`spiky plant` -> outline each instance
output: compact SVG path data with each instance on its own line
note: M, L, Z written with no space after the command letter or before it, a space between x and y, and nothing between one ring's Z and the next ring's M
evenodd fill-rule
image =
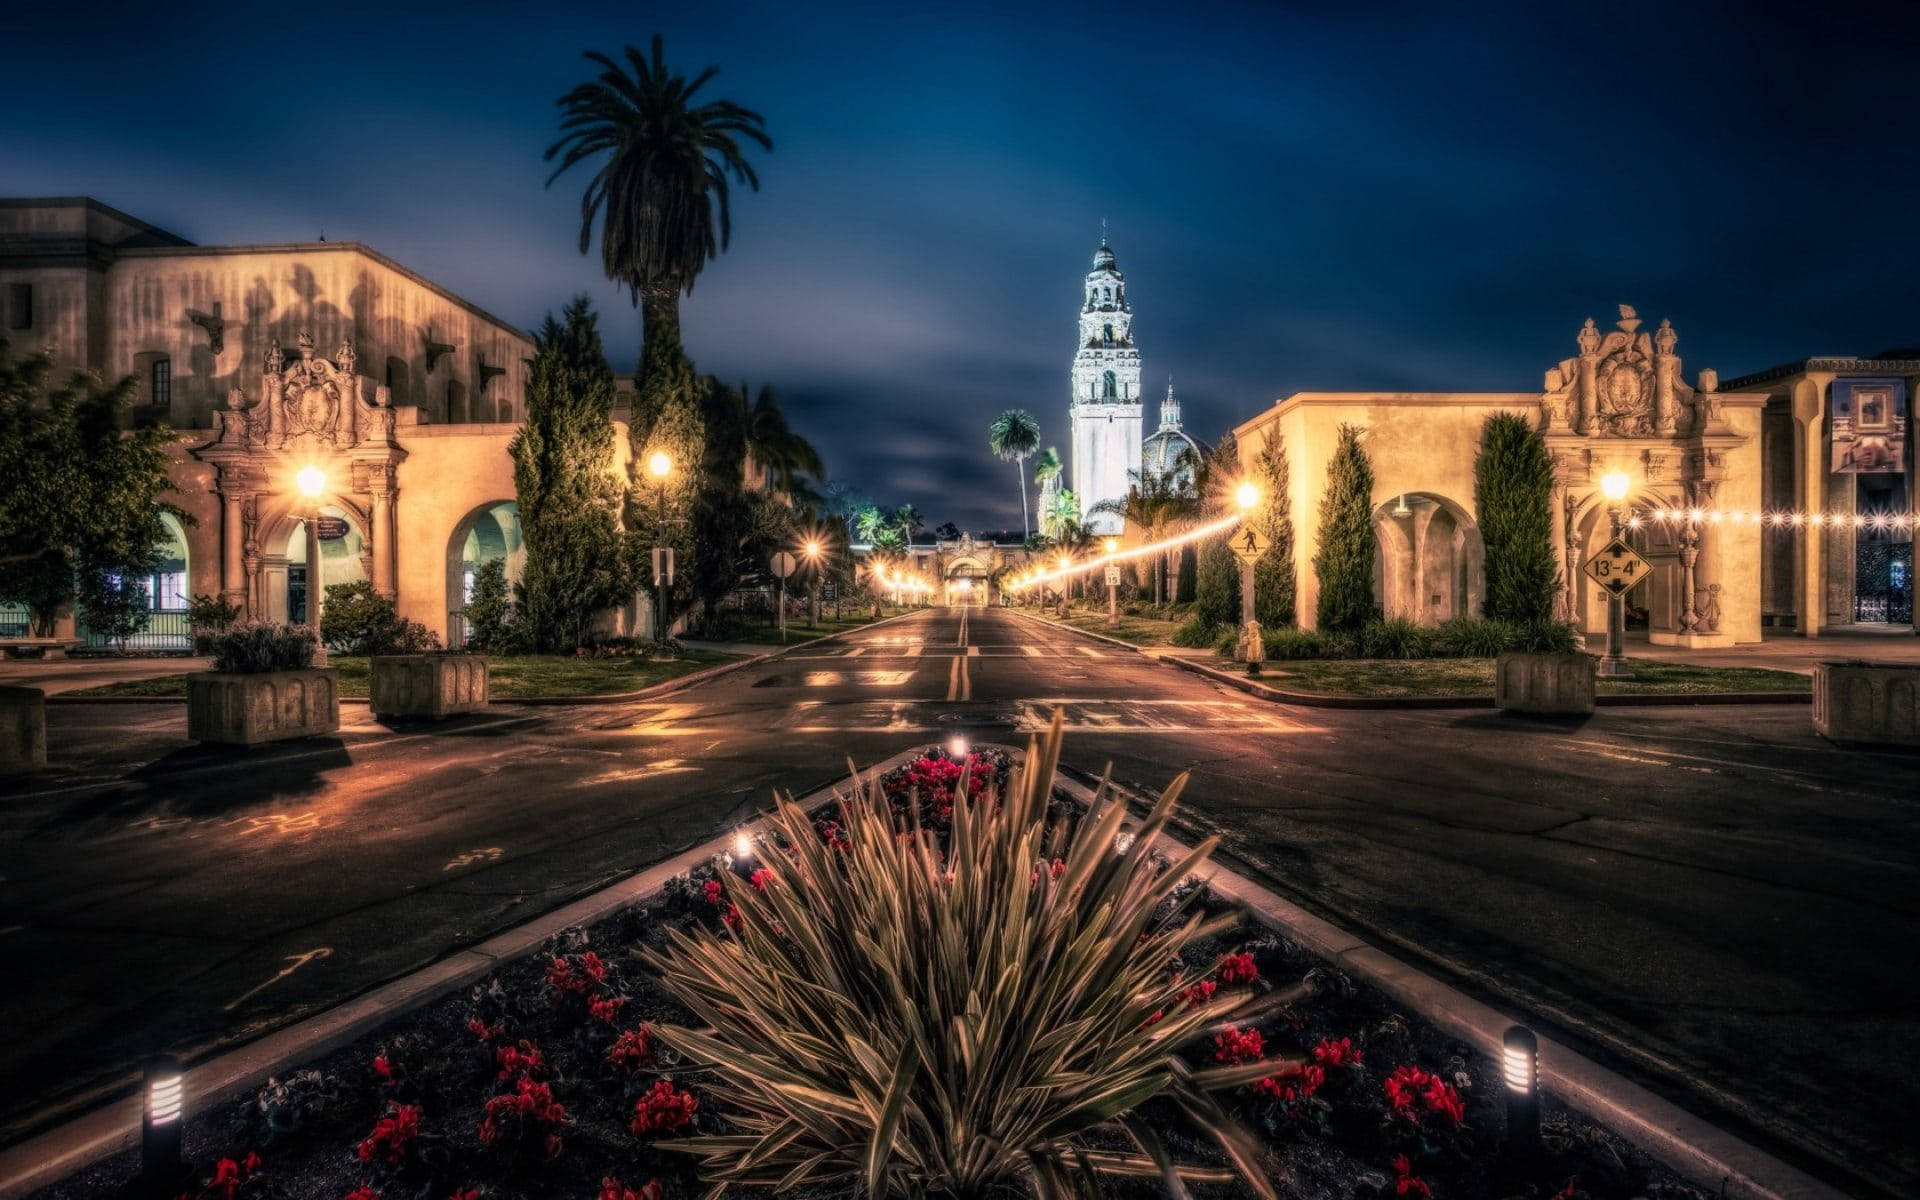
M1202 888L1180 888L1215 848L1211 837L1174 863L1146 853L1173 812L1185 775L1161 795L1128 852L1119 837L1128 811L1103 785L1088 812L1048 819L1062 737L1059 715L1001 791L972 798L962 781L946 836L920 825L914 803L897 818L876 781L856 782L839 802L837 848L824 843L808 814L786 800L772 818L764 890L732 888L740 919L730 932L673 933L671 947L652 958L666 985L707 1027L660 1027L663 1040L712 1073L710 1087L733 1131L662 1144L703 1156L703 1176L717 1188L853 1182L871 1195L975 1197L1021 1185L1045 1200L1098 1192L1103 1177L1159 1177L1172 1195L1186 1196L1186 1181L1230 1182L1236 1170L1175 1164L1140 1106L1168 1101L1219 1144L1246 1184L1265 1198L1274 1194L1258 1165L1259 1150L1212 1094L1286 1069L1281 1060L1193 1070L1177 1051L1234 1019L1299 999L1300 992L1225 997L1201 1011L1179 1004L1187 980L1169 976L1168 962L1234 920L1191 912Z

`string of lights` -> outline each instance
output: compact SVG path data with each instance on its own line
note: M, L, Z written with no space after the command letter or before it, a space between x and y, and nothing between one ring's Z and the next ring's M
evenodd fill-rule
M1912 529L1920 517L1911 512L1830 513L1793 510L1731 510L1692 508L1648 508L1628 510L1627 525L1634 527L1649 523L1705 525L1745 525L1776 528L1810 527L1861 528L1873 530Z
M1224 532L1239 525L1243 518L1237 513L1208 523L1173 537L1128 549L1103 553L1084 560L1070 560L1052 569L1024 575L1008 584L1008 590L1019 591L1122 562L1164 552L1181 545Z

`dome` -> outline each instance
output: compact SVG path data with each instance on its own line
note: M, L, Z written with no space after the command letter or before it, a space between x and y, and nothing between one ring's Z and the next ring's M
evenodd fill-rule
M1093 266L1095 270L1116 270L1116 258L1110 247L1103 241L1093 257Z
M1201 457L1200 446L1179 428L1164 426L1145 439L1142 446L1142 466L1146 471L1162 477L1173 476L1179 482L1191 482L1195 467Z

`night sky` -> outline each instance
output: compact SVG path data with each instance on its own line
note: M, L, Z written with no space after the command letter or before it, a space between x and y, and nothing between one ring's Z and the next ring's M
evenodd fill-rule
M578 54L665 33L670 60L689 74L713 62L723 70L710 92L761 110L776 141L758 193L737 196L733 248L704 274L684 308L688 346L702 371L776 386L839 480L971 528L1019 526L1013 470L987 454L984 426L1004 406L1026 407L1065 451L1067 382L1081 282L1105 217L1129 287L1150 397L1176 376L1191 431L1208 440L1283 395L1301 389L1534 390L1589 314L1607 328L1620 301L1675 324L1688 377L1709 364L1726 377L1811 354L1866 354L1920 343L1920 152L1916 154L1916 5L1821 3L1776 20L1757 4L872 5L448 5L443 7L103 5L28 0L0 20L12 43L0 140L0 195L88 194L202 244L359 239L501 316L528 327L582 289L597 300L617 370L633 367L639 318L575 244L582 173L543 189L557 96L591 70Z

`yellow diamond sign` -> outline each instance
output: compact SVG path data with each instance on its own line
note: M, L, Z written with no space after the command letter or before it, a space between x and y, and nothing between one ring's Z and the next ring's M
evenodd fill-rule
M1250 523L1244 523L1229 537L1229 544L1236 555L1246 562L1253 563L1263 556L1270 546L1269 540L1262 536Z
M1622 595L1643 579L1650 572L1649 563L1622 540L1615 539L1586 561L1584 568L1586 574L1612 595Z

